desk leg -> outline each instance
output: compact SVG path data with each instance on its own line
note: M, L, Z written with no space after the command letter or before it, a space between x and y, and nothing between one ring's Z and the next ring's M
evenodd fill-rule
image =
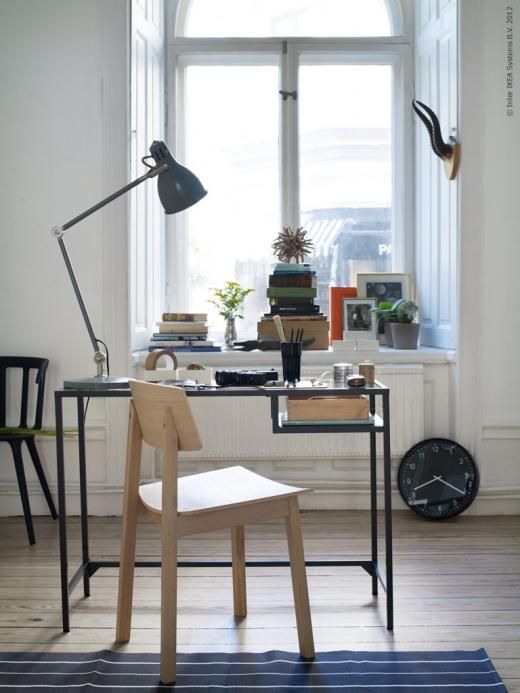
M378 533L377 510L377 469L376 462L377 458L376 449L376 433L371 431L370 436L370 496L371 518L371 558L374 569L372 576L372 595L378 595L378 577L375 568L378 562Z
M55 392L56 443L57 464L58 505L59 515L59 534L60 556L61 583L62 618L63 632L69 632L70 628L69 623L68 571L67 547L66 524L66 505L65 484L64 461L63 424L63 419L62 400L60 394Z
M89 552L88 527L87 488L86 463L85 434L85 427L84 422L85 418L84 407L84 401L82 397L78 397L77 402L78 434L79 458L80 496L81 518L82 550L82 559L84 571L83 576L84 597L90 597L90 576L86 567L90 561Z
M383 408L384 430L383 434L384 442L384 487L385 509L385 530L386 552L386 587L387 609L387 630L393 630L393 573L392 542L392 518L391 495L392 491L391 468L390 427L389 392L383 393Z

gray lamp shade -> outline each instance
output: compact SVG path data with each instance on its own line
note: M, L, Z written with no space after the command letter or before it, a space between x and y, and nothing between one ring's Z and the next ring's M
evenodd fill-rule
M207 193L200 181L190 170L180 164L174 159L165 143L161 141L154 141L150 147L150 152L157 165L167 164L167 170L158 176L158 194L166 214L173 214L184 210L200 201Z

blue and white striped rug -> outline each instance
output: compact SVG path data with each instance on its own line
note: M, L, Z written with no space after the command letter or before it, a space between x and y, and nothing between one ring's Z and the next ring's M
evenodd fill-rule
M312 662L302 661L297 654L275 651L258 654L178 654L178 673L176 686L164 686L159 684L159 656L155 654L135 654L104 651L90 653L0 653L0 690L52 690L69 691L95 689L114 691L136 690L141 691L174 690L200 691L215 690L234 691L308 691L333 690L406 692L415 691L502 691L506 689L484 649L473 651L429 652L364 652L342 651L319 653Z

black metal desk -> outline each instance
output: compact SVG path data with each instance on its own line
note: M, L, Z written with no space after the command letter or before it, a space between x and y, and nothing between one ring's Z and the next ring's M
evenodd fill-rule
M283 388L230 387L211 389L186 389L187 395L191 397L270 397L272 429L274 434L295 434L334 432L360 432L370 434L370 495L371 517L371 558L359 561L340 560L332 561L306 561L307 566L360 566L372 577L372 594L377 595L379 582L386 592L387 616L387 630L393 630L393 576L392 551L391 474L389 389L377 381L373 386L358 388L333 387L325 388L298 388L297 392L302 395L331 394L363 394L369 396L372 423L349 424L309 424L294 426L284 426L280 420L279 399L296 390ZM62 615L64 633L70 630L69 612L69 597L79 581L83 578L84 597L90 596L90 579L100 567L119 567L119 561L95 560L90 559L88 531L87 478L84 416L85 412L85 399L92 397L128 398L131 394L129 389L112 390L64 389L55 391L57 468L59 515ZM66 514L66 491L63 430L63 400L70 398L77 399L82 555L82 562L69 581L68 568ZM386 576L378 561L376 466L376 433L383 433L385 543L386 553ZM178 567L231 567L230 561L178 561ZM248 567L289 566L288 561L246 561ZM159 561L136 561L136 567L160 567ZM382 400L382 416L376 415L376 399L379 395Z

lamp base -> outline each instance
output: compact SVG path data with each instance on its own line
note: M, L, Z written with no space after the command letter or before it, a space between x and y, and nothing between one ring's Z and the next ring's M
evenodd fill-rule
M64 380L64 389L87 390L118 389L125 389L129 387L129 379L127 378L107 376L95 376L87 378L81 378L70 380Z

